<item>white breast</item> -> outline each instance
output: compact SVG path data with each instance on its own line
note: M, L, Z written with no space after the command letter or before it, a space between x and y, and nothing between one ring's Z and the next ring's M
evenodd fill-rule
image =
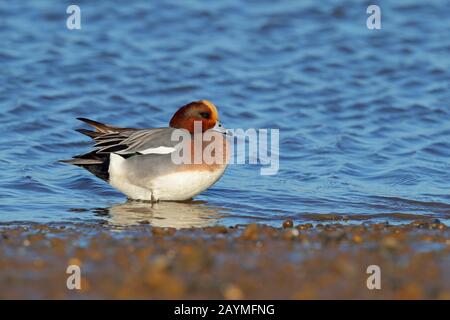
M162 200L169 200L176 201L187 200L205 190L216 182L224 173L226 165L223 165L220 169L212 171L205 170L199 171L180 171L161 176L150 178L143 183L141 181L138 186L136 182L129 178L130 176L127 171L126 160L119 155L110 154L109 179L109 184L132 199L153 201Z
M221 177L226 167L224 165L222 169L213 171L188 171L178 172L156 178L151 183L153 191L153 195L156 199L163 200L186 200L191 198L210 187L212 185Z

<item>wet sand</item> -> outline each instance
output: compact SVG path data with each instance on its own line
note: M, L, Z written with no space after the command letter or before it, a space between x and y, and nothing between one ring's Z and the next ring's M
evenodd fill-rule
M310 224L294 225L288 220L278 228L255 224L228 228L220 226L180 230L156 227L146 224L121 228L98 222L65 225L59 224L32 224L24 225L4 224L0 226L0 298L51 298L74 299L104 298L127 299L133 298L168 299L329 299L333 298L372 299L390 298L397 299L450 299L450 229L436 220L392 226L385 223L365 225L330 224L314 226ZM81 290L67 290L67 265L79 265L81 272ZM368 276L366 270L369 265L378 265L381 269L381 289L368 290L366 283Z

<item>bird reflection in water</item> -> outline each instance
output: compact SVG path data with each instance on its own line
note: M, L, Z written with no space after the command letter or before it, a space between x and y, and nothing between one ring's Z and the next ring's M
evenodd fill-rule
M208 205L205 201L168 202L162 202L154 203L130 200L122 204L114 205L101 211L100 215L105 215L109 224L119 226L126 226L142 224L148 224L158 227L170 227L178 229L187 228L200 228L215 225L225 214L225 209Z

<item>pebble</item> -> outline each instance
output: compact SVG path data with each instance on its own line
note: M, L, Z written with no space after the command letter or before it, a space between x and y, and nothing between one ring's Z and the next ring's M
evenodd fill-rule
M391 236L388 236L383 239L382 239L381 243L382 247L386 248L387 249L394 249L398 248L399 244L398 240L395 238Z
M363 238L359 235L357 235L357 234L353 236L353 241L356 243L361 243L363 242Z
M247 240L258 240L259 236L258 227L258 225L253 223L248 225L243 232L241 238Z
M311 223L307 223L307 224L298 225L297 228L297 229L301 230L305 230L313 228L313 225Z
M239 300L244 298L244 295L241 289L237 286L233 284L228 284L230 285L227 285L224 291L224 298L228 300Z
M287 228L293 228L294 226L294 225L293 221L288 219L289 220L285 220L282 225L282 227L286 229Z

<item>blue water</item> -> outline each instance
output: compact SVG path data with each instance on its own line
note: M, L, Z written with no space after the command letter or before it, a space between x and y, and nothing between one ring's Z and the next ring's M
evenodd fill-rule
M75 1L81 8L82 30L67 30L66 25L66 8L72 1L0 1L0 166L0 221L67 222L104 219L116 224L130 224L145 221L158 225L195 226L259 222L277 225L287 217L299 222L346 216L347 222L372 221L403 222L426 217L437 218L446 223L450 223L450 30L448 1L378 1L382 14L382 30L366 29L366 9L370 2L354 1ZM258 165L232 165L219 182L188 204L157 204L127 203L125 196L80 168L55 162L89 150L90 140L72 130L82 126L74 117L82 116L121 126L144 127L165 126L178 106L197 99L209 99L219 107L222 122L229 128L280 128L280 170L276 176L261 176Z

